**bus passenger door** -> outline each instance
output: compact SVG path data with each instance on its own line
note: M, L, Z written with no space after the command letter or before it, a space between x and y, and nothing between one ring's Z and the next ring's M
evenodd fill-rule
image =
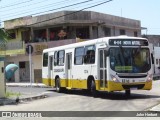
M72 53L67 53L66 56L66 75L67 83L67 87L68 89L72 88Z
M98 59L99 59L98 62L99 66L99 70L98 71L99 75L98 79L100 80L100 88L104 88L107 87L107 68L106 63L107 63L105 54L106 50L104 49L99 49L99 53L98 56L99 54Z

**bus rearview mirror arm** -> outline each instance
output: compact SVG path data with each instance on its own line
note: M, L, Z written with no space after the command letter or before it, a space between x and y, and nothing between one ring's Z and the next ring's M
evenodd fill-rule
M105 55L107 58L109 55L109 48L110 47L106 46Z

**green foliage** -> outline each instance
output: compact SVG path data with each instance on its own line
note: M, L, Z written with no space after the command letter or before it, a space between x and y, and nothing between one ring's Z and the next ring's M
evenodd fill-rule
M6 98L13 97L17 97L21 96L21 93L9 92L8 90L5 95Z
M0 41L6 41L6 43L9 39L9 35L4 29L0 29Z
M9 39L9 35L5 30L0 28L0 50L5 48L6 44L7 43Z

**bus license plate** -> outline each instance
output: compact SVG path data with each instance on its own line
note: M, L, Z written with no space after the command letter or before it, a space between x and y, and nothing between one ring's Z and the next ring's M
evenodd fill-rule
M136 87L132 87L132 88L129 89L131 90L137 90L137 88Z
M130 83L130 80L128 79L122 79L122 83Z

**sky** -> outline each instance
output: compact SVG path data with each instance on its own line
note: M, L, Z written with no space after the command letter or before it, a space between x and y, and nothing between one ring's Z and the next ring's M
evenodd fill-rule
M143 30L141 34L160 35L160 23L159 25L160 17L160 13L159 15L160 7L160 0L0 0L0 18L2 28L3 26L3 21L21 17L28 16L37 16L42 14L51 13L64 10L79 10L93 6L105 2L104 4L94 7L87 9L85 9L85 11L89 10L90 11L94 11L108 14L127 18L139 20L141 21L141 27L143 27L147 28L147 30Z

